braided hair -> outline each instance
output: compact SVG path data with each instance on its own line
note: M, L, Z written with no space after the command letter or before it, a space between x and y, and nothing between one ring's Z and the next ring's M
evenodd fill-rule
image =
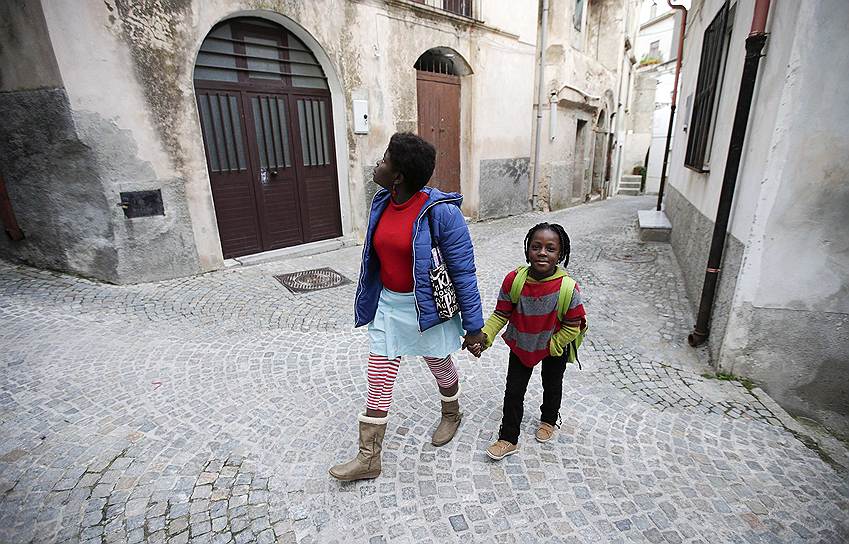
M543 222L536 225L529 230L525 238L525 251L526 261L530 263L529 255L530 243L535 233L541 230L549 230L555 233L559 237L560 243L560 251L558 263L562 262L564 267L568 265L570 254L570 240L564 228L560 224Z

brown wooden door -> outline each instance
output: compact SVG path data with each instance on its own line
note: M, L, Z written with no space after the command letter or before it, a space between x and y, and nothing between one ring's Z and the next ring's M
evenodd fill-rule
M459 192L460 188L460 80L459 76L427 72L419 70L417 74L418 114L418 134L436 147L437 155L435 171L429 184L442 190Z
M195 67L195 86L219 231L224 257L228 258L336 237L342 234L330 94L324 73L311 51L299 40L277 25L251 19L222 23L212 30L201 47Z
M234 92L197 89L196 93L210 180L223 254L227 258L261 251L264 247L257 210L258 206L254 186L254 173L249 156L241 97L241 93Z
M286 95L259 93L245 93L249 113L249 138L252 161L256 166L255 187L258 203L257 212L262 228L264 250L276 249L304 242L303 223L300 201L300 188L293 148L289 101Z
M300 208L305 218L303 222L305 226L304 242L316 241L337 236L341 233L341 219L336 174L335 147L332 130L330 97L312 94L293 94L289 97L292 110L292 125L294 134L296 161L301 191Z

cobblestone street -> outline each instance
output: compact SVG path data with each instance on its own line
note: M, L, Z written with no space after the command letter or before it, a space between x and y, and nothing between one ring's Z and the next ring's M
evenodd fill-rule
M497 436L508 352L501 340L480 359L459 353L464 420L455 440L438 449L429 443L440 410L437 388L423 361L403 359L386 434L383 475L370 482L338 483L326 471L356 451L356 416L366 396L367 336L351 326L361 247L150 284L116 287L0 261L0 542L212 542L216 543L459 542L843 543L849 541L849 485L845 476L785 429L772 411L739 383L708 378L707 351L686 346L694 315L669 243L639 243L634 223L636 210L651 208L653 198L618 198L548 214L531 214L471 225L486 316L492 310L503 274L523 261L522 242L527 229L540 220L561 222L572 237L571 273L582 287L591 329L581 357L584 369L569 368L565 376L561 431L546 445L534 441L541 390L538 376L531 379L518 455L493 463L482 452ZM304 294L291 294L273 275L329 266L353 281L348 285Z

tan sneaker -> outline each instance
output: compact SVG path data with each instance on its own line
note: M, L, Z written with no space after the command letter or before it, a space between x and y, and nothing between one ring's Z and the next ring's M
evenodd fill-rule
M507 456L514 454L518 452L518 446L505 440L498 440L486 449L486 453L492 460L500 460Z
M556 427L550 424L543 422L541 422L540 426L536 432L535 437L538 442L543 443L547 442L552 439L556 429Z

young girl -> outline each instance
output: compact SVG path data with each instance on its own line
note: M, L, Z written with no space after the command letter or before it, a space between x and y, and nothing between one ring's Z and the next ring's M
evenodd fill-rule
M534 367L541 362L541 374L543 389L543 402L541 406L541 422L535 437L540 442L546 442L552 438L558 423L562 392L562 381L565 367L574 357L574 352L570 353L570 344L586 327L585 313L579 289L575 284L568 310L563 309L562 318L558 319L558 301L562 281L569 281L565 269L570 255L570 241L563 227L557 224L541 223L530 229L525 239L525 255L530 267L522 267L507 274L501 286L495 310L484 326L485 338L483 344L471 344L468 349L476 356L489 347L500 330L507 325L503 339L511 349L504 397L503 416L498 440L486 449L487 456L497 461L518 451L517 445L523 413L524 396ZM516 303L512 303L511 290L518 274L520 282L526 273L526 278Z

